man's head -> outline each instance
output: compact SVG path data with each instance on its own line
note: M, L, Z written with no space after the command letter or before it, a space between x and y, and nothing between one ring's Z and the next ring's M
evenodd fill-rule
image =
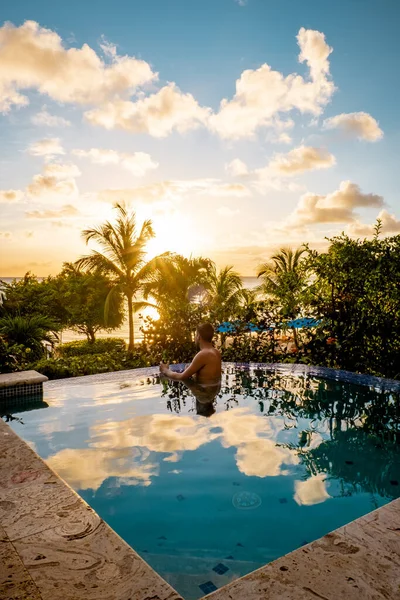
M207 343L211 343L214 335L214 329L212 325L210 323L206 322L198 325L196 331L196 336L195 340L197 344L202 340Z

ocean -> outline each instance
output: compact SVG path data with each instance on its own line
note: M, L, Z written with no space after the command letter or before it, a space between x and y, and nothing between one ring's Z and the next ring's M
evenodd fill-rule
M147 316L154 315L154 309L144 309L134 316L134 330L135 342L143 340L143 335L141 331L143 320ZM96 334L96 338L103 338L116 337L123 338L127 343L129 340L129 334L128 321L126 319L120 328L109 333L102 331ZM84 335L75 332L71 330L63 330L60 334L60 342L64 343L72 341L87 339ZM253 289L259 284L259 280L255 277L247 277L243 276L242 279L244 288L249 289ZM9 283L15 279L19 280L22 277L0 277L0 280ZM140 318L142 314L143 319Z

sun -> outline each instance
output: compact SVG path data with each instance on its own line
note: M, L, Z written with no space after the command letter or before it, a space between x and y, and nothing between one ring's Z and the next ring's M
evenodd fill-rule
M198 254L201 246L201 240L192 219L188 216L175 212L176 213L158 216L152 219L155 236L147 245L148 259L168 251L174 252L187 257Z

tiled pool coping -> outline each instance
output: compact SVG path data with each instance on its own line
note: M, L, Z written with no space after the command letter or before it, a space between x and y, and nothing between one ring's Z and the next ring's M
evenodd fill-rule
M15 600L177 600L181 597L130 547L63 481L55 474L31 448L0 419L0 599ZM227 585L209 596L211 600L316 600L356 600L400 600L400 503L399 499ZM388 390L400 391L400 382L317 367L281 364L242 364L243 368L258 367L301 376L316 376ZM101 380L112 381L116 374L109 373L67 380L69 385L91 383ZM156 375L158 368L125 371L127 377ZM45 383L45 389L64 384L65 379Z

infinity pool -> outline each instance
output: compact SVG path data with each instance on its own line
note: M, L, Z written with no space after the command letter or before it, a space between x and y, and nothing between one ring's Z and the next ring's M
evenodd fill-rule
M369 388L303 376L290 376L277 371L227 367L224 372L221 391L190 389L183 384L162 382L155 376L137 376L134 371L54 382L45 385L43 409L23 412L10 411L16 419L9 423L47 462L64 479L160 574L187 600L198 598L255 569L400 496L400 412L398 395Z

